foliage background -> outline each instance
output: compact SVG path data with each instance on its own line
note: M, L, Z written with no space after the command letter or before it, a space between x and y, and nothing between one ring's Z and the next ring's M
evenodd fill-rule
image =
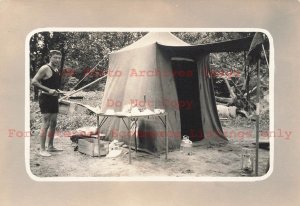
M34 76L40 67L49 61L48 56L49 50L56 49L62 51L62 62L60 70L61 74L61 89L66 90L77 89L106 74L108 66L108 54L113 51L124 47L131 44L144 36L147 32L52 32L46 31L33 34L30 40L30 78ZM238 77L233 77L228 79L231 87L234 88L237 98L235 102L228 106L237 106L239 110L243 110L250 114L255 110L257 75L256 65L246 67L246 61L247 51L243 52L233 52L211 53L211 67L216 71L232 71L241 75ZM174 32L173 34L184 41L192 45L218 42L253 36L255 33L243 32ZM269 72L265 58L262 58L261 67L261 99L268 97L269 85ZM223 79L215 77L214 82L216 96L229 97L229 91L225 84ZM105 85L105 81L100 82L84 90L91 91L103 90ZM78 85L77 84L93 67L96 67L95 71L89 75ZM32 87L30 91L34 91L33 100L38 100L38 90ZM247 76L249 77L247 85Z

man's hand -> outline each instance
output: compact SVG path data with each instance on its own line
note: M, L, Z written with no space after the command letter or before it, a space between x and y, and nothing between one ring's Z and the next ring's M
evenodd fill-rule
M58 96L58 92L56 90L52 89L50 89L48 93L53 96Z
M64 91L57 89L58 93L59 94L63 96L67 95L68 91Z

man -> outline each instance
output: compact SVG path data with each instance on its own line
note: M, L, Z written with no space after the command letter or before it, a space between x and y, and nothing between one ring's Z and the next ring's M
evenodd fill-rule
M49 63L41 67L36 74L32 80L32 85L33 85L42 90L42 91L39 97L39 105L42 115L43 122L42 127L40 133L40 151L39 153L41 156L48 157L52 155L48 152L53 152L58 151L53 145L54 134L57 122L58 104L58 93L60 77L58 69L61 63L61 58L62 56L60 51L56 50L51 50L49 55L50 59ZM45 146L47 134L49 139L47 151Z

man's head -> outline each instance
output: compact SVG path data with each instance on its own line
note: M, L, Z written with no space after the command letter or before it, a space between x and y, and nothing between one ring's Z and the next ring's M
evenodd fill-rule
M49 54L50 62L51 63L56 66L59 66L61 62L62 55L60 51L58 50L50 50Z

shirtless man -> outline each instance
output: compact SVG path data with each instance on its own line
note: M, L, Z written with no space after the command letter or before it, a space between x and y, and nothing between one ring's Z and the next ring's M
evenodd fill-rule
M40 133L40 150L39 155L46 157L52 156L49 152L59 151L53 146L54 135L57 122L58 104L58 95L59 83L60 77L58 69L61 63L61 58L62 56L60 51L56 50L50 50L50 60L48 64L42 66L38 71L32 80L32 85L33 85L42 90L42 91L39 97L39 105L43 118L43 122L42 127ZM47 151L45 146L47 134L49 139Z

